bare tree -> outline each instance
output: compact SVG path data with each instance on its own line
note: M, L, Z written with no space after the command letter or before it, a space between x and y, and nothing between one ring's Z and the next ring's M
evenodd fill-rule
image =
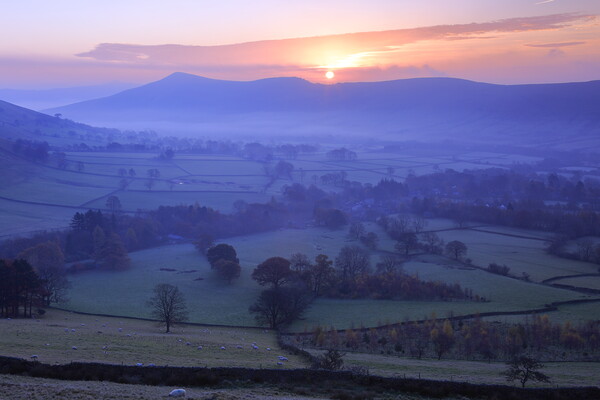
M548 376L536 370L543 368L543 365L538 360L525 356L521 356L508 363L508 369L502 373L507 381L511 382L517 380L521 382L523 388L528 381L533 381L549 383L550 379Z
M188 317L187 308L183 294L179 291L178 287L168 284L159 284L154 287L154 295L147 303L148 307L150 307L152 316L158 319L166 328L166 333L170 333L170 327L174 324L186 321Z
M369 255L367 251L358 246L343 246L335 260L335 266L339 273L342 282L354 281L358 276L367 272L370 267Z
M459 260L466 255L467 251L467 247L463 242L454 240L446 244L445 249L446 253L450 256L456 260Z

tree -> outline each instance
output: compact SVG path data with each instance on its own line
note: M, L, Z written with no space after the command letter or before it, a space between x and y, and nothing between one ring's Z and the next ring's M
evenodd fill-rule
M354 222L350 225L349 230L349 236L354 239L358 239L366 233L366 229L364 225L360 222Z
M394 275L401 274L403 270L402 266L404 259L394 255L384 255L376 265L377 272L380 274L385 274Z
M315 259L315 264L310 266L309 272L310 280L310 286L311 290L315 296L319 296L323 288L327 283L331 279L335 272L332 266L333 262L332 260L329 260L328 256L323 254L318 254Z
M419 243L416 234L412 232L405 232L397 235L397 242L395 247L398 251L406 256L408 256L411 252L419 247Z
M260 264L255 268L252 274L252 278L258 282L262 286L269 285L273 288L277 288L286 282L292 274L290 267L290 261L281 257L271 257Z
M335 266L343 283L354 282L359 275L365 274L369 270L370 264L368 252L361 247L353 245L354 246L343 246L335 260Z
M292 173L294 169L293 163L292 165L291 163L281 160L275 165L275 169L274 171L275 177L279 178L282 177L286 177L290 179L292 179Z
M448 320L446 320L443 325L441 330L435 326L431 331L430 336L439 360L442 356L444 354L450 350L454 344L454 334L451 322Z
M256 315L254 316L259 324L267 324L271 329L276 329L284 325L288 324L301 317L310 304L311 298L308 294L305 289L299 286L292 287L281 287L268 289L263 291L255 303L249 307L249 312Z
M501 374L504 375L507 381L511 382L518 380L521 384L523 388L528 381L535 381L539 382L550 383L550 378L546 375L538 371L540 369L544 366L536 359L526 356L521 356L508 363L507 362L508 369Z
M198 239L194 243L194 244L196 248L201 254L205 255L207 254L207 250L214 245L214 238L209 234L201 234Z
M376 250L377 248L377 244L379 239L377 234L373 232L369 232L364 235L360 237L360 240L363 245L372 250Z
M213 269L216 262L221 259L232 261L239 263L239 259L237 258L237 254L233 246L226 244L222 243L212 247L207 250L206 256Z
M446 254L447 254L456 260L459 260L466 255L467 251L467 247L463 242L454 240L446 244L445 249Z
M442 255L444 246L444 241L436 233L432 232L425 232L421 234L420 233L420 237L423 242L422 245L424 251L431 254L435 254Z
M301 273L305 272L309 270L311 265L310 261L307 255L303 253L295 253L290 256L289 262L290 260L290 268L295 272Z
M187 308L183 294L179 291L178 287L168 284L159 284L154 287L154 295L148 300L147 304L151 309L151 315L159 320L166 328L166 333L169 333L172 325L186 321L188 317Z
M317 358L315 367L317 368L329 370L338 370L342 369L343 365L343 357L347 354L334 349L329 349L327 352Z
M110 234L100 252L100 256L99 260L102 268L112 270L122 270L128 268L130 265L130 259L126 250L118 234L114 233Z
M26 260L35 270L39 278L40 284L40 293L46 306L66 300L66 294L70 284L66 277L66 271L64 265L65 258L60 247L57 242L48 241L29 248L20 253L18 257Z
M113 214L118 212L122 209L121 203L118 197L114 195L112 195L107 198L106 202L106 206Z
M101 227L97 225L94 229L92 234L93 242L93 256L96 262L100 260L102 256L102 252L106 242L106 237L104 231Z
M239 278L241 272L241 267L239 263L231 260L219 259L214 265L213 267L217 272L220 277L224 279L230 284L234 278Z

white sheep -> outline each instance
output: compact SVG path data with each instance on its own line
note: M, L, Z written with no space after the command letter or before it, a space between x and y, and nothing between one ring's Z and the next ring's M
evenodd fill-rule
M237 349L241 349L244 347L240 345L237 345L236 347Z
M143 363L136 363L136 366L141 367L143 366Z
M280 366L284 364L280 361L278 361L277 364L278 365Z
M174 389L169 393L169 397L185 397L186 393L187 392L183 389Z
M150 363L146 366L150 367L154 367L157 366L153 363Z
M221 349L222 350L226 350L226 347L225 346L221 346L220 350Z
M118 328L118 331L121 332L122 332L122 328Z
M76 346L72 346L73 351L74 350L77 350L77 347Z
M76 332L76 330L75 329L71 329L71 332Z
M190 346L192 344L190 342L186 342L186 346Z
M198 350L202 350L203 347L201 345L197 347Z
M288 358L284 356L278 356L278 359L281 361L288 361Z
M267 347L269 348L266 348L267 351L271 351L271 348Z
M260 348L256 345L252 345L252 347L254 350L258 350Z

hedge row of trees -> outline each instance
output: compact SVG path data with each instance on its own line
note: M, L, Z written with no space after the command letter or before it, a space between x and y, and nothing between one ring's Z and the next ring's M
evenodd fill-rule
M491 360L499 359L508 361L527 353L538 359L557 360L600 360L600 322L589 322L576 326L570 323L551 323L546 315L535 317L521 324L502 324L484 321L479 318L465 321L437 320L433 318L421 323L417 322L407 322L384 328L358 329L351 329L341 332L334 329L316 328L310 335L304 334L296 335L293 340L297 345L312 346L320 348L349 349L375 353L406 355L418 358L427 357L441 358L447 356L456 359Z

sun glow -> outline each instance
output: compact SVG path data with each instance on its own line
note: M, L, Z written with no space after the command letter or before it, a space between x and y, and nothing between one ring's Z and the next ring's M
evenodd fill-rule
M325 73L325 77L330 80L331 78L332 80L335 76L335 73L332 71L328 71Z

